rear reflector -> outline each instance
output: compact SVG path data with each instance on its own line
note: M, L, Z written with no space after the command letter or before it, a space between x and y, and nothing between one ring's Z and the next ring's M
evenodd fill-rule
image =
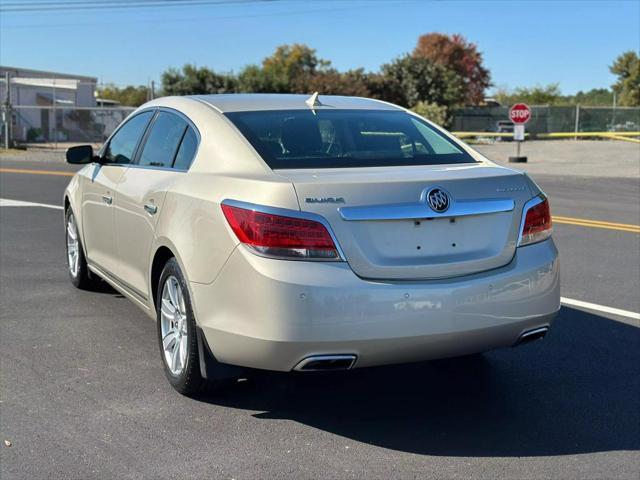
M322 223L307 219L270 214L248 209L222 204L222 210L227 221L240 242L262 255L288 259L339 260L340 256L333 240L327 229Z
M540 242L550 237L552 232L552 222L549 205L548 201L546 197L538 197L543 200L531 206L523 212L525 219L519 241L517 246L522 246Z

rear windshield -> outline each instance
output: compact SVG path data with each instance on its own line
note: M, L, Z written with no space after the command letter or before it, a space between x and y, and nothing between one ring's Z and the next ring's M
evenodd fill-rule
M272 169L288 169L365 167L475 163L474 159L446 137L420 119L401 111L365 110L310 110L235 112L226 113L227 117L234 123Z

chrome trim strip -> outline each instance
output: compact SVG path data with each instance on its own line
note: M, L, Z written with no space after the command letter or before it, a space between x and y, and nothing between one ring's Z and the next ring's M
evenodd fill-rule
M251 252L257 255L269 258L274 258L287 260L304 261L320 261L324 262L331 261L346 261L346 258L330 225L326 219L320 215L314 213L275 207L261 205L230 199L226 199L221 202L222 204L259 212L269 214L285 216L315 221L322 224L328 231L333 241L339 256L339 259L321 259L323 258L310 259L304 258L296 259L288 257L284 258L261 254L260 252L252 248L248 247Z
M539 204L544 202L547 198L544 193L540 193L535 197L526 202L523 207L517 243L516 242L517 248L521 246L522 237L526 218L526 214L530 208L532 208Z
M127 167L131 169L157 170L162 171L167 171L179 173L185 173L189 170L183 169L177 169L172 167L156 166L143 165L133 164L105 164L108 166L117 165Z
M182 169L178 169L171 167L150 166L133 164L113 163L105 163L91 162L100 167L121 167L131 169L157 170L162 171L166 171L180 173L185 173L189 170Z
M411 203L346 207L337 208L344 221L374 221L397 220L408 220L459 217L512 211L515 207L515 201L510 199L466 200L451 200L451 204L448 210L442 213L438 213L432 210L426 202L426 198L423 194L420 202Z
M344 355L316 355L307 357L300 361L293 369L295 371L303 371L307 372L316 371L326 371L323 369L303 369L306 365L312 362L319 361L348 360L351 361L350 365L346 368L347 370L353 368L357 359L356 355L350 354Z

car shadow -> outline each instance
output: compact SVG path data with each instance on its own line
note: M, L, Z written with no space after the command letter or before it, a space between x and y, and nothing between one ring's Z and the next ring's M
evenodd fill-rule
M123 298L127 298L119 292L108 283L104 280L98 277L96 281L91 285L90 290L93 293L97 293L110 295L116 298L120 298L125 299Z
M419 454L449 456L547 456L618 450L640 450L640 331L637 327L570 308L563 308L549 335L543 340L513 349L508 348L473 357L399 366L357 370L336 374L264 374L226 390L201 396L198 400L222 406L261 412L253 414L256 418L292 420L357 441L391 449Z

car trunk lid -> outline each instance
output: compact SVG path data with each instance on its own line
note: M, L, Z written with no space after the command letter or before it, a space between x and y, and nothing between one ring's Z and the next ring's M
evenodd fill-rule
M421 280L461 276L497 268L509 263L515 254L523 204L532 196L523 174L508 169L483 163L470 165L428 166L300 170L277 170L278 174L285 176L293 183L302 210L319 214L327 219L348 262L355 273L363 278L382 280ZM435 187L449 196L449 205L445 212L437 212L429 206L427 195Z

